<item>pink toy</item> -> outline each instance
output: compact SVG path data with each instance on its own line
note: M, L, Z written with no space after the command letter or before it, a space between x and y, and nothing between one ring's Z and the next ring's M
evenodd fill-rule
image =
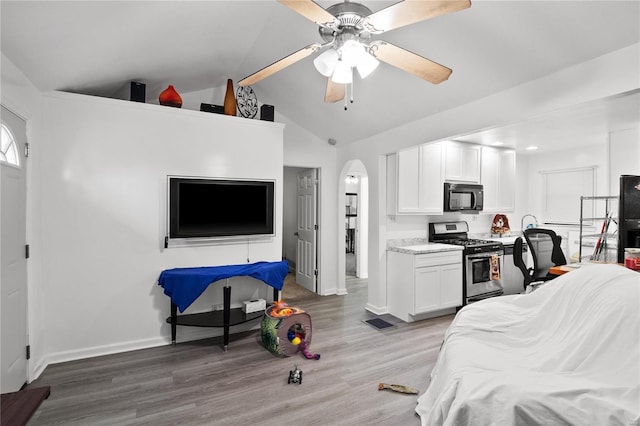
M307 359L312 359L319 360L320 358L320 354L313 354L307 350L307 344L304 338L300 338L300 349L304 355Z

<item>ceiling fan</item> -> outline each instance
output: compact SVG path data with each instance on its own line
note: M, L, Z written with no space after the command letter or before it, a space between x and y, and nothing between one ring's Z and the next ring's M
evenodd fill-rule
M325 43L313 43L275 62L239 81L239 86L246 86L254 84L318 51L327 49L314 60L314 65L319 72L328 78L324 102L335 102L345 99L346 86L351 86L353 77L353 68L356 68L361 78L368 76L377 66L380 60L432 83L437 84L449 78L452 70L428 59L385 41L379 40L370 40L372 36L438 16L465 9L471 6L470 0L404 0L374 13L364 5L346 0L324 9L312 0L277 0L281 3L308 19L319 25L319 32ZM350 101L353 102L353 90Z

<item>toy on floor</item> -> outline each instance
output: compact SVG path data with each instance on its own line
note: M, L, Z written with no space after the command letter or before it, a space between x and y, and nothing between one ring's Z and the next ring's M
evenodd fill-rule
M288 305L284 300L280 299L279 301L274 301L273 305L268 313L273 317L282 318L291 316L291 315L305 312L302 309Z
M289 374L288 383L289 384L293 383L296 384L301 384L302 380L302 371L297 367L299 366L295 365L294 370L290 370Z
M312 353L308 350L306 341L302 337L300 340L300 347L301 351L306 358L308 359L312 359L319 360L320 358L320 354L314 354Z
M401 393L412 394L418 394L419 392L417 389L402 385L390 384L380 383L378 387L378 390L382 390L386 389Z
M305 339L305 332L303 328L298 324L296 324L295 328L289 330L287 336L289 341L294 345L299 346L300 350L307 359L311 359L320 360L320 354L315 354L311 353L308 349L308 345Z
M300 308L290 306L281 300L276 302L265 311L261 326L261 339L266 349L278 356L290 356L301 351L306 358L318 360L321 356L318 354L313 354L308 351L312 338L312 328L310 316Z

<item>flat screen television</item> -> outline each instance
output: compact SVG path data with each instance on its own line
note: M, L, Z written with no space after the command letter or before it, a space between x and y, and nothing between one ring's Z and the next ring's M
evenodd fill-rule
M168 176L168 210L169 238L209 238L275 236L274 226L275 186L274 180L239 180L195 177Z

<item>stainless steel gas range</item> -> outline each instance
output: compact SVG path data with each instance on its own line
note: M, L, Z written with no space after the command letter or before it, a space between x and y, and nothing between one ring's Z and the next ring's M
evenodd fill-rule
M503 291L501 276L504 255L503 244L499 242L468 238L468 222L461 221L459 222L451 222L429 223L428 241L463 246L463 300L465 305L469 303L491 297L502 295Z

